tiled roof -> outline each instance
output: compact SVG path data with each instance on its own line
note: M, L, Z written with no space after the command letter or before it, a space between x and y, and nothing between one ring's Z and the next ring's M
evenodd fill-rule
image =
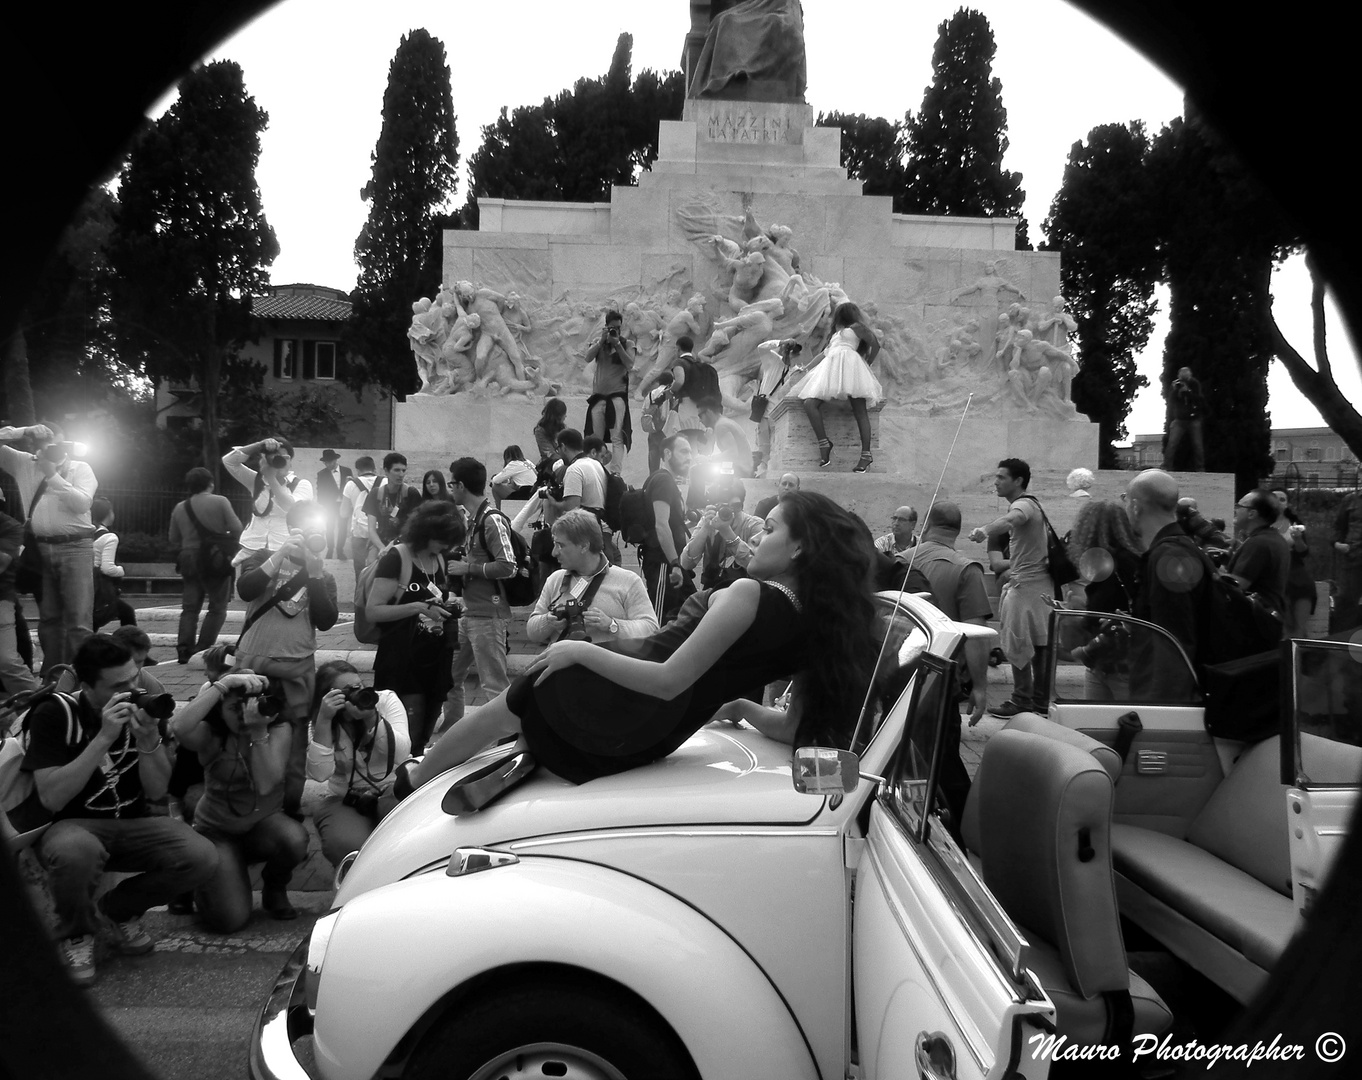
M351 304L349 300L336 298L334 290L324 290L329 296L316 293L288 290L252 298L252 311L257 317L275 319L294 319L342 322L347 321L351 313Z

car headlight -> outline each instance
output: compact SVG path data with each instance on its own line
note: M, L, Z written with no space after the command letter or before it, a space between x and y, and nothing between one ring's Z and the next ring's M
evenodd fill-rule
M315 1012L321 973L330 938L342 912L338 910L329 913L317 920L310 935L304 974L304 986L305 1002L309 1012Z

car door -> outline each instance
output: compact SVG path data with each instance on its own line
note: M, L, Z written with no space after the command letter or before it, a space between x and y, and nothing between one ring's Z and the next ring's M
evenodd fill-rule
M1058 610L1051 613L1051 673L1052 701L1048 718L1123 750L1123 768L1115 790L1113 822L1148 828L1180 837L1224 776L1220 750L1205 728L1204 700L1196 672L1179 642L1163 628L1128 615L1098 614L1086 611ZM1122 746L1122 718L1134 712L1139 724L1130 726L1134 738Z
M1291 673L1287 711L1289 728L1283 741L1282 782L1288 787L1286 804L1293 898L1299 915L1306 915L1344 842L1359 792L1359 775L1362 771L1362 653L1351 643L1292 640L1287 650Z
M1029 1040L1053 1017L1053 1006L1024 969L1025 940L990 895L950 835L935 807L949 714L955 712L954 663L924 654L897 708L907 708L909 718L884 783L869 808L865 848L858 863L854 887L852 960L858 1061L865 1080L928 1078L1043 1077L1047 1064L1030 1052Z

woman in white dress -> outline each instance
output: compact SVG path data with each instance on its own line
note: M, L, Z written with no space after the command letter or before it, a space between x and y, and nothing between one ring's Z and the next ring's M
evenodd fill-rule
M871 430L867 408L882 399L882 387L869 368L879 350L879 343L874 333L864 324L860 310L854 303L844 302L835 309L832 319L832 336L822 360L796 390L818 440L821 469L830 463L834 444L827 438L821 411L823 402L832 399L849 401L858 427L861 441L861 455L853 471L865 472L873 461L870 449Z

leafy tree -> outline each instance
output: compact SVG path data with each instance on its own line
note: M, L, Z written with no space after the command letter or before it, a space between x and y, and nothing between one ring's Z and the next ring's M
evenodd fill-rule
M467 201L460 214L466 227L475 228L478 220L478 197L538 200L608 201L611 185L628 186L656 159L659 121L680 117L685 95L681 72L658 73L647 68L630 82L632 36L625 32L619 36L608 73L596 79L583 79L537 106L503 107L497 121L482 128L482 143L470 159L470 181Z
M405 338L414 299L437 291L441 273L440 242L435 216L448 204L457 180L458 142L445 46L423 28L403 36L391 63L384 98L382 127L372 158L372 173L360 196L370 204L369 215L355 243L355 258L360 270L344 347L354 358L348 380L354 388L373 382L399 393L413 392L419 383Z
M278 254L278 242L264 215L255 173L268 116L247 92L241 67L232 61L219 61L194 70L181 82L178 99L164 115L137 135L120 176L119 197L108 247L110 312L119 353L150 379L197 383L201 391L204 464L214 470L219 458L219 399L224 390L260 379L259 366L239 356L239 346L256 335L249 300L266 286L266 269Z
M908 173L904 204L906 212L922 214L1018 217L1017 249L1029 249L1020 174L1002 168L1002 161L1009 144L1001 81L991 74L996 45L989 22L983 14L964 7L939 25L933 56L933 78L917 115L905 118Z
M1165 344L1162 380L1165 396L1180 367L1189 367L1201 382L1209 407L1204 421L1207 469L1235 473L1237 490L1248 490L1272 470L1267 374L1275 345L1272 332L1270 287L1273 264L1297 246L1297 236L1285 216L1190 108L1188 117L1175 119L1154 141L1148 157L1152 190L1159 194L1160 252L1170 293L1170 330Z
M907 173L904 161L906 135L904 122L893 122L881 117L833 112L817 116L816 126L839 127L842 133L840 163L852 178L862 181L864 195L893 196L893 212L905 214Z
M1049 249L1062 250L1061 287L1077 326L1075 335L1080 369L1073 383L1073 403L1100 426L1099 460L1103 468L1118 467L1113 443L1125 435L1125 423L1136 392L1149 381L1136 370L1137 357L1149 340L1156 303L1152 294L1159 275L1155 211L1144 161L1150 144L1142 123L1100 125L1089 132L1086 142L1073 143L1060 188L1044 225Z

